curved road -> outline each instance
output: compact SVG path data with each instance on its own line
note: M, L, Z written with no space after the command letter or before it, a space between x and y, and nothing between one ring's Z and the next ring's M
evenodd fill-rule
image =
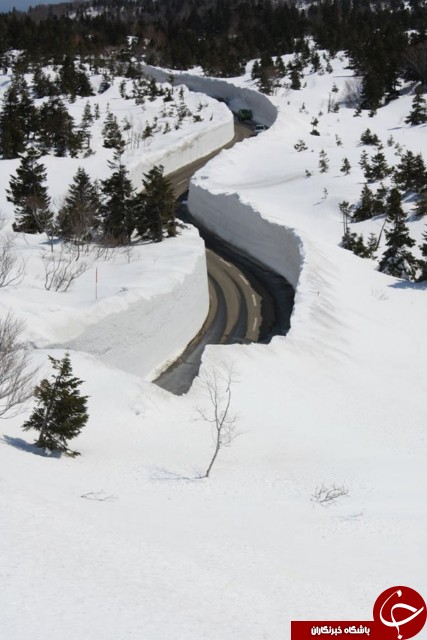
M177 217L196 226L205 242L209 283L210 305L209 313L201 330L177 360L153 382L174 394L182 394L188 391L199 369L204 348L208 344L225 344L259 342L268 342L273 335L284 335L289 329L293 303L294 292L291 286L281 277L242 253L202 227L199 222L191 217L184 201L177 204ZM177 196L185 196L192 174L220 151L218 151L181 169L168 177L175 189ZM227 147L251 135L252 129L236 123L236 134L234 139Z

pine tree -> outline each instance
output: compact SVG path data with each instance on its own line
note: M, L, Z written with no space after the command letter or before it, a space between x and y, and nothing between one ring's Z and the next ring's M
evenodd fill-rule
M426 123L427 121L427 108L426 101L423 95L422 85L419 85L416 89L414 99L413 99L411 112L405 120L405 123L409 124L413 126Z
M37 401L37 406L27 421L22 426L25 432L33 428L40 433L35 445L45 450L62 452L73 457L81 454L68 448L68 441L78 436L88 420L87 401L88 396L81 396L79 388L83 381L73 375L69 354L67 352L61 361L49 356L54 372L51 380L45 379L35 388L34 395Z
M86 149L90 150L90 141L91 137L90 132L90 127L93 122L94 118L91 109L89 101L87 101L84 108L81 122L80 127L80 134L86 145Z
M419 268L421 269L421 273L419 277L419 281L427 281L427 227L423 234L423 238L424 242L420 247L423 258L418 261Z
M82 142L80 137L74 130L74 122L63 101L57 97L53 97L44 103L40 110L40 140L42 144L42 148L44 152L53 151L54 155L58 157L63 157L70 153L70 155L75 157L82 146Z
M351 166L349 160L346 158L344 158L343 161L340 171L346 175L349 175L351 170Z
M414 209L414 214L418 217L422 217L427 215L427 190L423 190L419 195L419 197L417 201L416 202Z
M326 152L322 149L319 154L319 167L320 173L324 173L328 171L329 167L329 163Z
M160 242L163 237L163 230L164 228L169 236L176 236L175 208L175 197L173 189L170 183L163 175L164 167L160 165L152 168L149 172L145 174L143 180L144 192L136 196L134 206L135 226L140 236L144 236L148 233L155 242Z
M390 223L390 228L385 230L386 242L387 248L383 255L379 265L379 270L389 275L408 280L414 280L417 266L417 260L408 249L414 246L415 242L409 235L409 230L406 224L406 217L401 205L401 197L398 189L393 188L390 192L387 202L387 218Z
M353 220L358 222L366 220L373 216L373 207L374 201L372 192L366 183L363 188L361 193L360 204L356 207L355 212L353 216Z
M125 244L129 242L131 236L135 226L133 222L133 189L132 184L128 176L128 171L119 161L111 176L107 179L102 181L101 189L104 197L101 207L101 212L103 219L104 235L107 241L113 240L117 243Z
M4 159L16 158L20 154L24 152L31 136L37 128L37 111L32 100L29 95L28 87L23 77L19 76L14 76L10 86L6 91L3 98L3 106L0 116L0 150Z
M104 139L103 146L107 148L115 149L123 153L125 145L121 132L119 124L117 120L116 116L109 112L106 117L102 131L102 134Z
M301 77L299 72L297 68L293 67L290 72L291 86L290 88L294 90L300 90L301 88Z
M377 153L373 155L371 159L371 164L367 168L365 172L365 176L369 182L373 182L377 181L382 180L389 175L390 171L386 161L386 159L382 151L378 151Z
M21 158L21 163L16 172L16 176L12 176L9 183L10 189L7 190L7 201L14 203L16 221L13 225L14 232L39 233L47 230L51 224L52 215L49 209L50 200L44 183L46 179L46 168L38 162L40 154L31 146Z
M83 168L79 168L76 173L70 186L63 205L58 214L58 235L64 239L73 242L78 246L91 240L100 224L100 201L97 188L91 181L89 176Z
M397 187L404 191L422 192L427 186L427 171L421 154L414 155L412 151L407 151L401 158L400 162L396 167L394 173L394 181Z

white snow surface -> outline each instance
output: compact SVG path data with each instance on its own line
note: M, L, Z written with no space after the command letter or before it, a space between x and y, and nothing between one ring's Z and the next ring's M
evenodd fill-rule
M350 72L343 61L334 59L332 74L308 74L303 91L280 90L272 100L278 116L270 130L221 154L196 175L190 194L190 207L206 224L279 271L297 288L290 333L265 345L209 347L205 352L202 373L186 396L174 397L143 380L128 351L110 360L86 352L98 325L96 319L71 354L74 373L86 381L82 388L89 397L90 422L73 444L83 455L75 459L40 456L30 444L32 436L19 428L28 413L3 422L0 483L1 639L170 640L278 640L290 638L290 620L368 620L376 597L389 586L407 585L427 595L427 573L424 559L427 534L426 497L426 285L401 282L377 272L374 261L361 260L338 246L342 231L338 201L356 202L364 180L358 166L360 133L368 127L382 138L389 161L396 161L393 149L385 144L388 137L417 152L422 151L426 127L410 127L403 122L412 102L409 94L379 110L377 116L353 118L354 110L342 107L338 113L325 113L333 81L342 93ZM197 419L197 407L210 408L202 376L232 362L237 380L233 387L232 409L238 416L238 437L220 453L209 480L199 480L214 450L209 425ZM24 282L19 288L0 290L2 308L12 304L34 334L60 338L55 319L56 297L50 303ZM99 319L103 342L132 340L138 314L122 314L124 325ZM157 268L170 275L176 257L160 255L145 275L162 294L168 316L174 311L157 278ZM345 487L349 494L324 508L311 498L320 485ZM50 374L46 354L60 357L65 349L36 349L33 360L41 365L39 377ZM64 321L72 317L74 308L85 304L76 287L63 304ZM108 264L112 299L119 305L117 269ZM324 147L331 162L325 175L318 172L318 153ZM382 218L354 225L365 233L380 229ZM425 221L410 220L411 235L420 240ZM191 316L178 297L173 321ZM354 169L345 178L338 169L346 156ZM309 135L312 117L319 117L319 137ZM292 146L302 137L309 149L298 154ZM202 79L211 94L219 88L212 81ZM251 86L247 76L234 81L237 86ZM335 133L343 140L337 147Z

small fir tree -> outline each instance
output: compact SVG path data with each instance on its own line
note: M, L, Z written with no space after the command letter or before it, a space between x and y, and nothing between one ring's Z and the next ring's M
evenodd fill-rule
M144 192L136 196L134 206L135 226L140 236L144 236L148 233L155 242L160 242L163 238L164 228L169 236L176 236L175 207L175 197L173 189L169 181L163 175L164 169L162 165L152 167L149 172L145 174L143 180Z
M414 208L414 212L415 216L420 217L426 216L427 214L427 190L423 190L419 195L418 200L417 200Z
M370 165L366 168L365 175L369 182L373 182L377 181L382 180L388 176L390 172L386 159L384 155L381 151L379 151L372 156Z
M418 261L418 265L421 271L419 278L418 277L419 281L427 281L427 227L423 234L423 239L424 241L420 248L423 258Z
M109 111L105 120L103 129L102 130L102 134L104 139L103 146L106 148L110 148L123 153L125 147L125 143L123 139L120 127L117 119L115 115L110 112Z
M320 173L325 173L328 171L329 167L329 163L326 152L322 149L319 154L319 169Z
M63 205L58 214L57 224L59 236L66 240L73 242L78 246L91 240L100 224L100 202L97 188L91 181L89 176L84 169L80 167L77 171L70 186Z
M360 140L363 145L370 145L374 146L379 145L380 141L377 135L372 133L370 129L368 128L360 135Z
M385 230L386 242L387 249L384 253L379 265L379 270L389 275L408 280L414 280L417 267L417 260L409 250L416 243L409 235L409 230L406 224L406 217L401 205L401 197L398 189L393 188L390 192L387 202L387 219L390 223L390 227Z
M45 379L35 388L34 395L37 401L37 405L30 417L23 425L24 432L33 429L40 432L35 445L45 450L62 452L73 457L81 454L68 448L68 441L78 436L88 420L87 401L88 396L81 396L79 388L83 381L73 375L69 354L67 352L61 360L48 356L54 370L51 380Z
M122 244L128 243L134 229L133 216L133 189L132 184L128 176L128 171L119 161L111 176L107 179L102 181L101 188L103 195L103 201L101 207L101 214L103 218L103 226L104 236L107 241L113 240L115 243Z
M52 215L49 209L50 199L47 192L47 187L43 184L46 180L46 168L37 161L42 156L31 146L22 157L20 165L17 169L16 175L11 177L9 184L10 188L6 190L8 201L13 203L15 208L15 221L13 228L15 232L40 233L46 230L51 225Z
M420 84L416 89L414 99L413 99L411 112L405 120L405 123L409 124L413 126L426 123L427 121L427 108L426 101L423 95L422 87Z
M351 166L349 160L346 158L344 158L343 161L340 171L345 175L349 175L351 170Z
M422 155L420 153L416 155L411 151L406 151L406 153L402 155L400 163L395 167L394 176L394 181L397 187L406 192L410 191L417 192L421 192L427 188L427 172Z
M373 216L373 195L367 184L365 184L362 190L360 200L360 204L356 208L353 216L353 220L358 222L369 219Z

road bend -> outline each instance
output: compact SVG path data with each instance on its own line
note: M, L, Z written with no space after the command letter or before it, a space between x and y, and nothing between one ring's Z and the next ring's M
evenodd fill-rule
M181 169L168 177L180 199L177 203L176 215L184 222L192 224L197 227L205 243L208 275L210 304L208 315L201 330L184 351L154 382L159 386L175 394L180 395L188 391L199 370L203 351L207 344L248 344L252 342L268 342L275 335L285 335L289 329L294 297L294 292L290 284L280 276L254 260L206 229L192 217L186 206L186 193L192 174L216 154L214 153ZM228 147L252 134L251 128L235 123L236 136Z

